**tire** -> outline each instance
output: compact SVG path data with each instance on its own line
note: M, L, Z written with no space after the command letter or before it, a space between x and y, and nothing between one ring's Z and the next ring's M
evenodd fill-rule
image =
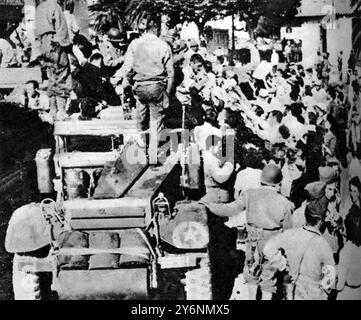
M18 264L20 256L15 253L13 263L13 273L12 277L14 297L15 300L46 300L50 299L51 287L51 273L45 272L37 272L31 271L31 264L28 268L24 266L23 270L19 270ZM31 257L31 260L38 259Z
M13 263L13 275L12 279L13 283L13 288L14 296L15 300L41 300L40 285L40 277L36 273L19 270L18 266L18 262L19 256L15 253Z
M199 268L186 272L185 277L185 284L186 300L212 300L212 291L211 272L209 264L209 258L203 258L200 264Z

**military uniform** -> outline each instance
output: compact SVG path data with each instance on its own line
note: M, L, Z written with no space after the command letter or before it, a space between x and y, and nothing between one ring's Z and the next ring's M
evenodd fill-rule
M115 47L109 40L105 38L99 45L99 50L103 57L104 66L116 68L121 66L121 65L124 61L124 57L122 54L121 49Z
M263 262L262 252L266 241L283 230L291 227L291 222L292 204L283 196L274 189L270 187L265 186L260 188L248 190L242 193L239 199L229 204L207 204L210 211L219 216L233 216L246 209L246 214L248 238L246 246L246 259L245 263L244 276L246 280L251 286L258 284L260 280L258 272L260 266ZM270 291L274 283L264 278L261 285L261 290ZM255 291L251 296L255 295Z
M69 59L65 49L71 45L70 41L66 20L62 10L55 0L48 0L41 3L36 10L36 35L40 41L40 52L47 65L48 85L47 93L50 100L50 111L53 116L59 111L59 116L65 115L65 109L66 101L70 93L72 84L71 80Z
M289 274L295 282L294 300L327 300L327 295L321 286L322 274L322 266L335 266L332 251L326 240L322 236L318 229L309 226L305 226L300 228L288 230L271 238L264 247L263 252L266 258L270 259L277 254L280 248L284 250L287 257L289 268Z
M240 213L241 211L246 210L247 229L248 235L246 246L246 255L244 273L244 277L249 286L251 300L256 297L257 285L261 283L261 289L268 292L271 290L273 284L269 281L272 275L263 276L263 279L260 278L260 272L263 261L263 247L268 239L282 231L282 229L286 229L291 227L291 216L293 208L293 204L277 191L275 187L282 181L282 174L280 169L274 165L268 165L263 170L261 176L261 184L264 184L259 188L247 190L241 194L239 198L233 202L228 204L220 204L208 203L207 205L211 212L219 216L228 217L234 216Z

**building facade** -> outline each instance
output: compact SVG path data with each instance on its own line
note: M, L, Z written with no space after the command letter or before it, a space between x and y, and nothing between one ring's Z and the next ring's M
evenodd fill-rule
M312 66L316 58L317 51L326 52L330 52L330 61L332 65L337 65L337 57L342 49L344 61L347 61L353 46L353 28L354 20L359 18L351 4L351 0L303 0L293 25L285 26L281 29L281 38L297 40L302 40L302 48L304 60L303 63L307 66ZM344 63L345 69L348 65Z

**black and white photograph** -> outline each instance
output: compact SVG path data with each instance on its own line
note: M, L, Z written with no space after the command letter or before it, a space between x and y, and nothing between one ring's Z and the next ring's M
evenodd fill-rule
M0 300L127 300L124 314L155 318L174 316L229 315L240 300L361 300L361 0L0 0ZM173 302L172 310L164 301Z

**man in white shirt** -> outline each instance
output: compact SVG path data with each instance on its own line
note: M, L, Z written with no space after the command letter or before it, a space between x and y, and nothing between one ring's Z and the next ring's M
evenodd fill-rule
M273 110L268 114L267 121L263 121L259 120L257 121L258 125L257 127L256 125L256 134L261 138L268 141L272 144L274 144L280 142L281 138L279 131L279 128L282 122L282 120L283 116L281 112L277 110Z
M327 102L328 95L325 89L322 87L321 82L319 79L316 83L315 81L314 87L312 90L313 97L317 103L323 103Z
M206 143L206 149L203 153L204 181L206 189L206 195L202 199L202 201L213 203L227 203L229 200L229 191L225 183L229 180L234 169L234 166L230 159L221 160L222 141L222 137L219 133L219 135L213 135L208 137Z
M213 135L221 135L221 133L220 129L216 127L217 118L217 114L211 109L207 109L205 113L205 119L204 124L195 128L194 131L195 142L198 143L200 151L205 151L206 149L206 144L208 137L212 136Z

